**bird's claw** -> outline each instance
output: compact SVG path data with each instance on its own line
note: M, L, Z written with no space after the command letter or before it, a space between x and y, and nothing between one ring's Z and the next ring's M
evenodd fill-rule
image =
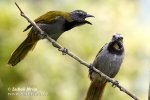
M44 33L40 34L41 39L45 39L47 36L47 34L43 32Z
M37 34L41 39L45 39L47 36L47 35L43 30L40 34L39 31L35 30L35 34Z
M114 81L116 82L112 84L112 88L113 86L114 88L118 86L119 84L119 82L118 81Z
M91 63L89 66L89 73L93 72L93 65Z
M62 48L64 49L59 49L59 51L62 51L62 55L67 55L65 54L69 51L68 50L67 48Z
M90 79L91 80L92 80L92 76L91 75L93 71L93 65L91 63L89 66L89 72L88 76Z

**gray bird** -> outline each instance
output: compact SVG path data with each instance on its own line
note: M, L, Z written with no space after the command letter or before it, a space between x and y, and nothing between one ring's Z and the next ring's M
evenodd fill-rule
M123 36L121 34L117 34L117 33L113 35L112 40L108 43L104 45L98 53L93 63L93 66L108 76L112 78L114 78L118 72L123 61L125 53L124 55L125 50L124 52L123 40ZM104 90L104 88L107 82L105 78L101 77L96 73L92 71L89 71L89 75L91 80L91 83L85 100L101 100L102 95Z

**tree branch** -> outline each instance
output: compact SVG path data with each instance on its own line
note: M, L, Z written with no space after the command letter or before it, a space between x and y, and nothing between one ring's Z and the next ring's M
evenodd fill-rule
M150 80L149 82L149 89L148 96L148 100L150 100Z
M79 63L87 67L88 68L92 68L90 69L92 70L100 75L100 77L104 77L106 80L110 82L114 85L120 89L120 91L123 91L124 92L135 100L139 100L135 95L130 92L118 83L118 81L117 81L112 78L111 78L104 74L93 66L91 67L91 64L89 64L80 58L70 51L71 50L66 49L50 37L48 36L47 35L46 39L51 42L54 47L58 48L59 52L60 50L61 52L66 54L78 61ZM24 13L15 1L15 4L18 8L20 11L20 15L25 18L28 22L40 32L40 36L42 36L44 33L45 35L44 31L41 30L38 26L37 24L36 26L36 23L29 19Z

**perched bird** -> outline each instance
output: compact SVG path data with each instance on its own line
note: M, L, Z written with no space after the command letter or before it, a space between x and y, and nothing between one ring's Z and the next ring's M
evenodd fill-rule
M76 10L71 12L55 11L50 11L34 20L37 25L49 36L55 40L57 40L63 32L67 31L77 26L79 26L85 24L92 24L89 21L85 20L88 17L95 17L91 15L86 13L85 11L80 10ZM13 53L11 57L8 62L11 66L14 66L22 60L27 54L30 50L34 48L37 42L41 39L37 33L38 32L31 24L23 31L29 30L27 29L31 28L30 32L29 32L27 37L22 43Z
M93 66L108 76L112 78L114 78L118 72L123 61L124 57L124 54L125 50L124 52L123 40L123 36L120 34L114 34L111 41L102 47L102 48L97 55L93 63ZM101 100L102 94L103 94L104 88L107 82L105 78L101 77L96 73L90 70L89 72L90 80L91 78L91 83L85 100Z

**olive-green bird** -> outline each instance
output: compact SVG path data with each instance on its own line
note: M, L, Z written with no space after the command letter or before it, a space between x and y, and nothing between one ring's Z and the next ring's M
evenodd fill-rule
M80 10L76 10L71 12L55 11L50 11L34 20L37 25L49 36L55 40L57 40L63 32L67 31L77 26L79 26L85 24L92 24L89 21L85 20L88 17L95 17L91 15L86 13L85 11ZM37 33L37 31L31 24L23 31L25 31L31 28L30 32L29 32L27 37L21 44L13 53L11 57L8 62L11 66L15 66L18 63L26 56L28 52L34 48L37 42L41 39Z

